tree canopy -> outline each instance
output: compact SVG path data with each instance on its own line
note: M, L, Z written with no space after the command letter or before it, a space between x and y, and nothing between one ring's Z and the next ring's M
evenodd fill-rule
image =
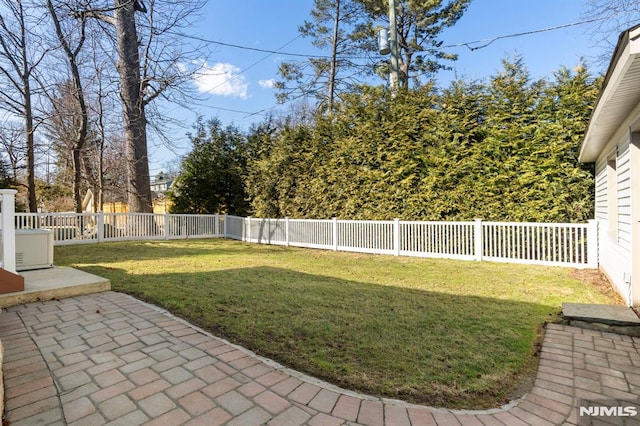
M311 12L311 19L299 27L300 34L313 40L313 46L329 50L329 57L310 57L305 61L283 61L279 68L281 79L276 85L278 100L283 101L302 96L309 96L317 100L319 109L333 111L334 99L345 93L352 93L358 85L363 83L365 77L377 74L386 80L390 71L390 60L378 54L377 34L380 29L390 27L388 0L314 0L314 7ZM447 61L455 60L458 56L444 51L439 36L445 29L454 25L463 15L471 0L440 0L434 1L396 0L396 36L398 43L399 81L403 87L418 87L427 83L436 72L447 67Z
M592 216L593 172L589 166L578 163L577 156L580 142L599 88L600 80L592 77L583 65L571 70L562 67L551 80L532 80L521 59L504 60L503 69L485 82L457 80L441 91L429 84L417 89L404 89L393 95L383 88L363 86L357 94L344 94L332 117L318 116L313 124L283 124L279 129L260 134L260 144L249 159L246 186L253 214L262 217L280 216L326 218L334 216L355 219L469 220L479 217L488 220L580 222Z
M211 214L218 213L225 213L239 215L246 214L247 210L242 180L245 168L245 138L238 129L231 126L223 128L219 120L213 119L206 121L199 119L195 125L195 132L189 136L193 147L190 153L183 158L181 165L181 172L174 185L173 189L169 195L172 205L170 209L172 213Z

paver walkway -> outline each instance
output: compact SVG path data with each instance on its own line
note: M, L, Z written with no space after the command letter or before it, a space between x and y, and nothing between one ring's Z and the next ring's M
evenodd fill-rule
M579 416L577 406L583 398L599 401L623 400L640 408L640 339L558 325L548 326L540 358L540 367L534 387L525 398L500 409L472 412L428 408L349 392L294 372L208 334L157 308L120 293L107 292L15 307L0 313L0 337L5 348L4 367L6 398L5 418L13 425L127 425L262 425L353 425L525 425L576 424L587 419Z

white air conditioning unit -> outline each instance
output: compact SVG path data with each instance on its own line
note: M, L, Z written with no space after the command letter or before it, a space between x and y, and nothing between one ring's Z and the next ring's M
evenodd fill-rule
M37 269L49 268L53 266L53 231L45 229L18 229L15 231L16 251L16 270L21 271Z

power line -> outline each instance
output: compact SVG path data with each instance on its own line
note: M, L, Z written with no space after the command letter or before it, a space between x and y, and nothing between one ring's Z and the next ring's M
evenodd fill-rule
M300 53L283 52L276 50L263 49L252 47L229 43L208 39L201 37L182 34L180 36L197 41L228 47L239 49L271 54L278 54L284 56L289 56L310 58L329 58L329 56L325 55L300 54ZM302 36L300 35L294 39L294 40ZM286 44L290 44L293 40L292 41Z
M207 108L213 109L230 112L241 114L248 114L248 116L255 115L263 115L261 114L263 110L258 112L254 112L244 111L226 108L199 103L192 103L192 105ZM267 107L265 110L268 109Z
M497 36L492 38L488 38L472 41L446 45L440 48L466 47L473 51L486 47L498 40L518 37L556 30L595 22L607 19L608 18L594 18L545 28ZM331 57L327 55L321 55L305 54L289 52L283 52L279 50L263 49L219 41L196 36L181 34L183 37L206 43L239 49L271 54L278 54L283 56L287 56L313 58L330 59ZM362 58L358 56L344 55L343 58ZM480 46L470 46L478 43L486 43Z
M295 41L303 35L298 35L292 39L288 42L281 46L278 50L271 52L262 58L245 68L241 70L238 74L238 75L242 74L253 67L262 62L274 54L279 54L280 50L283 49ZM228 81L236 77L234 76L226 80Z
M466 47L473 51L489 46L494 42L501 39L518 37L528 35L551 31L564 28L586 24L607 19L605 18L595 18L597 19L592 19L554 26L546 28L517 33L498 36L496 37L467 42L442 46L442 48L462 47ZM484 43L483 45L477 46L470 46L476 43Z
M223 85L237 78L241 75L247 71L265 60L274 54L278 54L278 51L275 51L268 54L252 64L236 73L235 75L232 75L212 88L207 91L210 92ZM283 49L296 40L302 36L298 35L280 47L278 50ZM246 114L254 115L258 114L263 111L255 113L248 113Z
M603 20L606 18L595 18L571 23L517 33L508 34L495 37L460 43L441 46L441 49L459 47L466 47L472 51L478 50L487 47L498 40L518 37L551 31L590 23ZM232 80L266 59L273 54L310 58L330 58L329 56L319 55L302 54L287 52L282 52L281 50L302 36L300 35L286 43L277 50L262 49L212 40L194 36L188 36L182 35L188 38L203 42L245 50L254 51L269 54L237 73L218 85L218 87L227 82ZM242 119L257 115L264 115L265 111L275 108L277 106L268 107L253 113L217 107L209 106L211 108L235 113L248 114ZM478 43L485 43L479 46L470 46Z

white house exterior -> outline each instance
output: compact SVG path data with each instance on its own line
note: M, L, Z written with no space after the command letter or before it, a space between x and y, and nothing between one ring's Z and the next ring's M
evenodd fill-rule
M585 163L595 163L595 217L599 225L599 267L608 276L628 305L640 306L640 25L629 29L621 34L590 120L580 152L579 159Z

